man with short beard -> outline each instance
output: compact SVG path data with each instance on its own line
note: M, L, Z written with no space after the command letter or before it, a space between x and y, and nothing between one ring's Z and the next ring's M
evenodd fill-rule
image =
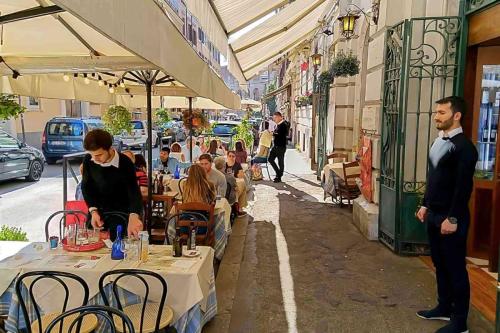
M434 118L440 136L434 141L429 153L427 180L423 203L416 215L421 222L427 222L427 226L432 260L436 270L438 301L437 306L430 310L419 311L417 315L424 319L429 319L450 321L449 324L436 331L440 333L459 333L468 332L467 325L467 319L469 307L470 289L468 274L466 268L466 251L467 235L470 217L468 205L473 185L473 176L478 156L477 150L473 144L463 133L461 123L466 111L465 101L461 97L452 96L436 101L436 114Z

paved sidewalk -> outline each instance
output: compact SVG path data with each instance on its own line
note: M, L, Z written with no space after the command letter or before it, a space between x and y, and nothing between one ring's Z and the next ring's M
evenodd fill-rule
M241 258L241 264L238 268L229 246L227 254L231 258L232 268L228 276L221 270L218 277L217 292L225 296L219 299L219 313L216 319L205 328L204 332L401 332L433 332L442 326L442 322L425 321L416 317L415 311L433 306L435 302L435 283L433 273L417 258L396 256L380 243L367 241L352 224L352 213L346 208L341 209L322 202L323 194L314 174L305 171L308 166L306 160L294 150L288 150L287 155L287 172L284 183L274 184L268 181L255 183L255 200L251 204L251 215L245 237L239 237L233 244L239 251L235 258ZM471 309L470 324L471 332L492 332L492 325L481 318L477 311Z

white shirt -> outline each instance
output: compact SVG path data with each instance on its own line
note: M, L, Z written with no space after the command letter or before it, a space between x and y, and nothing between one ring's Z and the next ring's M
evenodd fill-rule
M115 150L113 148L114 155L111 161L103 163L96 163L92 158L92 161L102 167L107 167L114 166L115 168L119 168L119 153Z
M199 146L195 145L192 149L192 153L193 161L197 161L202 154L201 148ZM187 162L191 162L190 159L190 150L188 146L186 145L184 145L181 150L184 155L185 159Z
M439 131L439 136L434 142L430 150L429 154L429 158L433 166L436 167L443 156L445 156L454 146L452 142L449 139L463 132L462 126L448 132L446 135L444 131Z

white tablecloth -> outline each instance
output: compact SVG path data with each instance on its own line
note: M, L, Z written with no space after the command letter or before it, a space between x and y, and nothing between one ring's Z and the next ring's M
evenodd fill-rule
M16 274L39 270L54 270L70 272L78 275L83 278L90 288L90 299L99 292L98 285L99 279L104 272L114 269L129 268L141 268L158 272L166 281L168 286L167 303L174 311L174 320L180 317L195 305L200 303L203 311L206 304L213 272L213 261L214 251L209 247L197 247L201 252L200 256L193 258L175 258L171 256L171 246L151 246L150 260L144 264L136 261L115 261L110 258L109 249L105 248L97 251L80 253L65 252L61 249L55 250L48 249L45 243L0 242L0 249L9 248L10 255L17 250L19 254L6 258L0 262L0 295L5 291L15 278ZM34 288L34 294L44 312L60 311L61 304L53 301L64 293L55 281L45 280L38 283L39 287ZM66 265L63 261L71 261L75 257L89 259L91 255L101 257L94 268L76 268ZM81 305L82 289L72 282L67 284L71 291L69 306L71 308ZM129 291L142 295L143 291L137 287L137 283L129 283L125 282L120 286ZM179 268L176 263L181 261L193 265L188 268ZM39 259L23 264L21 262L28 256ZM153 285L150 294L153 298L160 293L154 289L158 286ZM3 250L0 256L5 257Z

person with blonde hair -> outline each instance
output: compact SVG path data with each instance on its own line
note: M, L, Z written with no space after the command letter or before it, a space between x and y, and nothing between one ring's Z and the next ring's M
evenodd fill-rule
M186 181L182 183L182 191L183 193L182 198L183 202L199 202L203 203L212 204L215 202L216 196L215 186L208 180L205 170L200 166L195 164L189 168L188 176Z

